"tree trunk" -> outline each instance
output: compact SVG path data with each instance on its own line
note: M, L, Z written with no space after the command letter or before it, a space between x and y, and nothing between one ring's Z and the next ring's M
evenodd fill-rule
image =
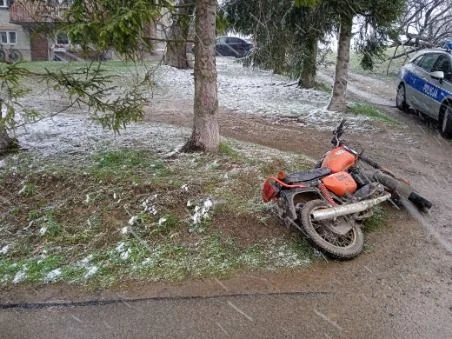
M215 54L216 14L217 4L216 0L196 0L195 29L195 55L194 78L195 85L194 108L194 122L192 136L183 149L185 151L203 151L214 152L218 151L219 143L219 128L216 116L218 109L217 86L217 76Z
M165 64L174 67L181 69L189 68L189 64L187 58L187 44L186 42L188 38L190 23L190 16L193 10L189 5L194 0L180 0L175 4L179 6L176 13L172 15L172 22L169 33L167 37L168 38L164 60Z
M272 55L271 62L272 64L270 68L273 68L274 73L277 74L284 74L286 70L285 68L286 48L279 43L278 41L275 41L271 44L275 47L272 47L271 52L271 57Z
M350 45L352 34L352 27L353 17L344 15L341 18L341 23L339 37L335 77L333 89L328 109L334 111L338 111L345 112L346 108L346 94L348 74L348 67L350 55Z
M318 41L315 37L307 38L305 46L305 51L302 62L302 70L299 81L298 86L304 88L313 88L315 85L316 68L317 56L317 49Z
M18 144L16 139L10 138L5 128L4 127L0 127L0 155L7 154L10 150L18 148ZM1 118L0 116L0 120L1 122Z

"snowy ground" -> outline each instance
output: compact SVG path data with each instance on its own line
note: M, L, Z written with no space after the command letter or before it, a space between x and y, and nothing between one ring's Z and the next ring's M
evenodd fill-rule
M322 91L311 89L298 89L291 80L284 76L276 75L269 71L248 68L244 67L233 58L217 57L219 100L219 105L246 114L270 117L288 117L297 118L303 126L314 127L321 129L330 129L335 126L340 118L337 113L326 110L330 94ZM158 87L154 93L154 99L161 100L182 99L193 100L194 90L193 70L180 70L166 66L160 66L155 73L155 80ZM347 119L355 129L366 130L370 128L369 120L366 116L347 115ZM154 107L158 109L158 105Z

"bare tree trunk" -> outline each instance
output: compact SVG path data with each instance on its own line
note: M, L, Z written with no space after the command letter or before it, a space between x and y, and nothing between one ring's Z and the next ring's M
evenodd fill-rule
M298 86L304 88L313 88L315 85L316 68L317 54L317 48L318 40L312 37L307 39L305 47L305 54L303 57L302 66L302 70L299 81Z
M179 0L176 4L178 6L177 12L172 15L172 22L168 36L164 61L166 65L167 65L181 69L189 68L189 64L187 58L187 44L186 42L188 38L190 23L190 15L193 10L190 5L194 0Z
M0 155L5 154L7 153L13 149L17 149L18 145L17 140L10 137L9 136L5 128L4 127L0 127ZM0 119L1 121L1 116Z
M348 67L350 55L350 45L352 34L352 26L353 16L342 15L340 21L341 23L339 36L337 58L333 90L328 108L328 110L345 112L346 108L346 95L348 75Z
M196 0L195 29L195 55L194 78L195 85L194 108L194 122L192 136L183 149L185 151L205 151L214 152L218 151L219 143L219 128L216 115L218 110L217 85L217 77L215 53L216 15L217 4L216 0Z

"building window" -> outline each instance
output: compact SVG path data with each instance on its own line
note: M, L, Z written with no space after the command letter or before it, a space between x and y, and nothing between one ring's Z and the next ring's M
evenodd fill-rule
M0 8L7 8L8 6L8 0L0 0Z
M17 43L17 36L16 32L10 32L0 31L0 43L3 44L8 44L12 45Z

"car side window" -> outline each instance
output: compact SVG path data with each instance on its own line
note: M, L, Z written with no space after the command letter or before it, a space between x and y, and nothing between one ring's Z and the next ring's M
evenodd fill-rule
M438 57L438 54L434 53L428 53L426 54L425 54L423 59L419 62L418 66L419 66L428 72L431 72L432 69L434 64Z
M434 71L442 71L444 74L445 80L450 81L452 81L452 67L450 59L447 55L440 55L434 65L432 69L432 73Z
M424 57L424 55L421 55L419 56L412 61L412 63L419 66L422 61Z

